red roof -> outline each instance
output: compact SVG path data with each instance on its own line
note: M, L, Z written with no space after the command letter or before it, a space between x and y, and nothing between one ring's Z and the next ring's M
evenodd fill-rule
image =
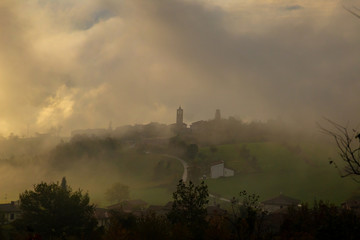
M220 164L224 164L224 161L219 161L211 163L211 166L219 165Z

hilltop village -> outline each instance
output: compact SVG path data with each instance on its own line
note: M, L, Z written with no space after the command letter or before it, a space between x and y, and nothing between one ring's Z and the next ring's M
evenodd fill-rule
M229 143L239 141L261 141L270 139L274 135L281 135L281 132L285 132L284 125L281 121L270 120L265 123L261 122L254 122L246 123L233 117L225 119L221 117L220 109L216 109L214 118L209 120L199 120L188 125L184 121L184 110L180 106L176 111L176 122L170 125L154 122L147 124L128 125L119 127L113 129L111 122L108 128L84 129L73 130L70 137L83 136L112 137L119 138L130 143L137 143L142 142L147 144L158 145L165 144L169 142L171 138L176 136L190 143L194 143L203 146Z
M251 214L255 214L257 223L270 230L269 234L279 234L294 214L301 214L305 211L310 211L307 204L317 196L322 199L324 195L317 195L323 192L329 193L334 188L338 189L335 195L338 204L342 202L342 207L336 207L319 202L314 208L322 211L309 213L308 218L326 213L333 214L340 218L351 217L359 208L357 186L339 179L324 159L328 155L318 155L321 150L318 146L309 149L308 143L300 145L301 137L291 138L291 134L281 121L254 122L246 123L232 117L226 119L222 118L220 110L216 110L213 119L194 122L188 125L184 122L184 110L180 106L176 111L175 123L169 125L158 123L112 128L111 123L107 129L89 129L73 131L70 139L64 139L52 134L40 134L32 138L21 138L14 136L1 140L0 164L13 172L17 176L24 176L25 185L40 180L49 181L53 189L61 188L59 183L54 183L54 177L67 176L75 186L79 185L88 190L95 204L91 217L106 234L111 234L112 226L120 221L132 221L136 223L150 221L162 221L168 227L175 226L170 224L171 215L180 212L176 208L179 194L189 191L198 191L201 184L206 184L206 189L203 193L200 216L205 223L221 228L226 233L235 234L238 229L247 229L246 225L228 229L226 218L246 223L248 215L242 215L244 210ZM16 232L12 226L18 227L25 215L17 196L30 193L21 186L16 189L10 183L2 186L4 199L0 205L0 226L8 236ZM228 238L222 235L218 239L238 239L232 236ZM23 172L23 168L29 168L32 172ZM32 173L43 173L40 178ZM132 228L125 231L137 231Z
M108 128L74 130L71 134L72 139L77 139L93 137L121 139L122 143L135 148L144 153L165 153L184 158L188 161L192 161L196 158L204 158L203 161L198 162L196 169L192 166L187 166L189 179L196 182L202 177L213 178L234 176L236 170L226 167L223 159L206 159L206 157L198 153L199 147L212 146L212 151L216 151L216 145L234 143L244 141L265 141L271 138L271 133L279 130L275 130L278 125L280 129L281 123L274 121L269 121L266 123L257 122L245 123L232 117L225 119L221 117L221 111L217 108L213 119L196 121L189 125L184 122L184 109L180 106L176 111L176 119L175 123L169 125L158 123L151 123L143 125L124 126L113 129L110 123ZM256 159L252 158L252 164L254 169L256 169ZM248 149L243 149L245 156Z
M112 124L110 123L108 128L87 129L83 129L73 130L71 133L72 138L77 135L98 136L103 137L103 136L122 137L131 135L135 138L163 137L167 137L175 135L187 135L196 134L202 130L206 129L210 127L220 127L220 125L225 123L227 120L221 118L221 114L219 109L217 109L215 114L215 118L207 121L202 120L194 122L189 125L184 122L184 110L180 107L176 111L176 122L169 125L153 122L145 125L139 124L133 126L129 125L115 128L117 129L112 129ZM229 120L236 121L235 118L230 117ZM138 136L134 135L138 134ZM152 139L155 141L156 139Z

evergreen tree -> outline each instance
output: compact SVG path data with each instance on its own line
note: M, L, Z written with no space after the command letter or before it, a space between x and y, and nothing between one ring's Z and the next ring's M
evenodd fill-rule
M58 184L53 183L49 184L42 182L42 183L34 185L34 190L26 190L24 193L20 194L20 208L22 211L22 219L23 223L28 229L32 229L35 233L39 234L45 239L62 238L66 240L69 236L83 238L90 234L95 228L97 223L94 214L95 207L89 203L89 197L87 193L83 194L81 190L73 192L69 186L63 187Z
M67 182L65 177L63 177L61 183L61 185L62 189L66 190L67 188Z

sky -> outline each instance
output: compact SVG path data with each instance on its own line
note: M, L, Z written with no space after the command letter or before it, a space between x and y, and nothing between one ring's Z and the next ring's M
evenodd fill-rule
M360 20L348 12L344 7L360 13L360 2L347 0L150 0L0 0L0 134L7 136L12 132L21 136L58 128L65 134L75 129L107 127L111 120L113 127L128 124L140 124L152 122L175 123L176 109L181 105L184 110L184 119L186 123L214 118L215 109L221 109L222 117L234 116L245 121L279 119L290 122L299 127L313 126L324 117L340 123L349 122L359 124L360 54Z

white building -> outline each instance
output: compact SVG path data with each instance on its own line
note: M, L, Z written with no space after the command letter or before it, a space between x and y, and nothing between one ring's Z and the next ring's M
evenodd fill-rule
M220 162L215 162L211 164L210 171L210 177L212 178L227 177L234 176L234 170L230 169L224 167L224 161L218 161Z

